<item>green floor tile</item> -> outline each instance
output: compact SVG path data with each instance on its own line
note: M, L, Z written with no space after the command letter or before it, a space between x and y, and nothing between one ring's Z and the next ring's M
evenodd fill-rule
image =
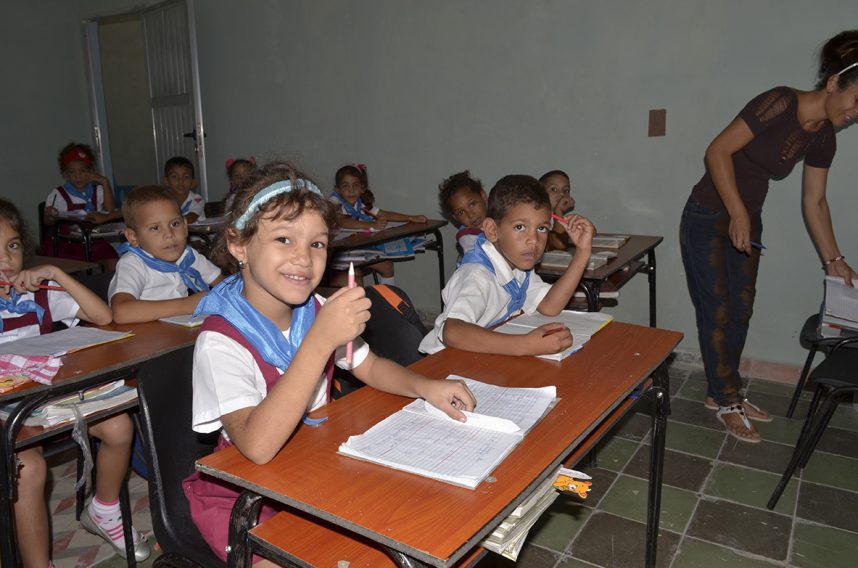
M747 389L747 395L753 403L753 393L762 393L776 395L791 398L795 389L795 385L793 385L761 379L752 379ZM808 390L803 390L800 396L800 399L809 401L813 397L813 392Z
M705 398L707 390L707 383L693 380L687 380L677 394L679 397L695 401L701 401Z
M850 458L815 451L802 475L803 480L858 492L858 460Z
M680 423L669 420L667 431L666 448L681 451L709 458L716 458L725 438L725 433Z
M766 568L778 565L764 560L743 556L732 550L696 539L688 537L682 542L679 552L673 562L672 568Z
M646 522L648 487L648 481L621 475L599 505L599 509L623 517L641 522ZM693 512L697 499L694 493L668 486L663 486L660 527L664 529L679 532L684 531L685 527Z
M636 451L639 445L638 442L630 441L617 436L613 436L597 448L597 454L598 467L617 472L622 470Z
M592 510L577 503L569 502L573 498L561 495L541 517L530 533L527 540L528 544L536 544L553 550L563 552L575 537L590 515Z
M803 421L796 419L790 419L778 416L773 416L773 421L768 423L758 422L754 422L754 425L761 434L764 440L784 444L791 446L795 446L802 428Z
M838 407L829 424L830 427L840 428L849 430L858 431L858 411L852 404L844 403Z
M567 557L558 564L556 568L593 568L594 565L571 557Z
M853 568L856 564L856 550L858 550L858 534L819 525L813 525L797 522L795 526L793 541L793 548L791 562L794 566L802 568Z
M718 464L712 473L704 490L704 494L754 507L764 508L781 476L730 464ZM793 478L787 486L774 511L792 516L794 510L798 484L798 480Z

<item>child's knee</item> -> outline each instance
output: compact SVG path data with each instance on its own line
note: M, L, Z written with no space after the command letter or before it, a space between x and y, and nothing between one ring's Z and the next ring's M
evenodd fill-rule
M19 452L16 454L21 463L18 473L18 482L20 492L25 493L33 491L37 492L42 491L45 485L47 476L47 466L43 456L41 447L35 447Z
M133 439L134 431L133 424L128 414L123 413L100 422L91 426L89 430L91 434L101 440L102 443L109 445L130 445Z

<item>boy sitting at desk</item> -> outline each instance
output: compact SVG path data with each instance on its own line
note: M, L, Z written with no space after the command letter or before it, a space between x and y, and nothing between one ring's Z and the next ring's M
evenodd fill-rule
M192 314L202 296L213 286L223 279L221 271L200 253L187 245L188 231L186 222L173 195L166 189L156 186L142 186L131 191L122 203L122 211L126 225L125 234L129 244L123 247L125 252L118 262L108 293L115 322L120 324L152 321L166 317Z
M461 266L454 272L443 291L444 311L436 320L434 328L421 342L420 351L431 354L448 346L471 351L496 354L531 355L557 353L572 345L572 335L566 327L558 323L545 324L526 335L506 335L489 329L521 311L553 316L561 312L575 292L589 259L594 228L590 221L577 215L566 216L566 230L576 249L572 262L561 277L552 286L546 283L532 270L543 254L551 224L550 200L541 183L531 176L511 175L500 179L489 194L487 216L482 226L484 234L478 238L473 249L464 255Z

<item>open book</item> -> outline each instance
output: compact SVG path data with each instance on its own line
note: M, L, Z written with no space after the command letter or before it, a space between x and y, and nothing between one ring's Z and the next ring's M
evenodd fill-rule
M506 388L452 375L448 379L463 379L477 400L477 413L466 413L467 422L463 423L454 420L422 399L416 400L374 426L363 434L351 437L339 447L339 453L352 457L473 489L491 473L553 405L556 400L556 387L530 388Z
M0 344L0 354L15 354L27 356L61 356L72 352L132 336L133 332L113 331L107 331L92 327L74 327L67 329L47 334L20 339Z
M494 330L503 333L521 335L529 333L537 327L554 322L562 323L570 330L573 336L573 345L561 352L553 354L538 355L542 358L559 361L581 349L590 339L594 335L614 319L611 315L600 312L582 312L565 310L556 316L547 316L537 313L517 317Z
M126 385L124 380L119 380L89 389L81 393L76 393L53 401L37 408L24 421L25 426L41 426L45 427L72 421L75 419L73 407L77 406L83 416L118 406L137 399L137 389ZM0 418L7 419L13 408L17 405L17 401L0 407Z

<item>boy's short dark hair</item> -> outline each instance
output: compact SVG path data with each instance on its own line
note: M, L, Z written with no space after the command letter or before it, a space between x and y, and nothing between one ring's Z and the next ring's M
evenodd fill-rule
M519 204L524 203L532 204L534 208L539 209L543 207L550 210L550 199L542 184L536 179L528 175L509 175L500 179L491 190L488 200L487 215L499 223L509 210Z
M456 173L445 179L439 185L439 205L441 213L449 220L453 220L453 213L449 205L449 199L461 189L468 188L478 194L485 190L480 180L472 177L468 169L463 171Z
M182 167L189 169L193 178L195 178L195 169L193 163L187 158L180 156L176 156L167 160L164 166L164 177L168 177L169 173L173 168Z
M125 196L121 208L124 221L128 227L136 230L136 225L134 215L140 207L149 203L162 200L171 202L179 210L179 205L173 193L167 189L161 186L151 185L141 186L135 188Z

